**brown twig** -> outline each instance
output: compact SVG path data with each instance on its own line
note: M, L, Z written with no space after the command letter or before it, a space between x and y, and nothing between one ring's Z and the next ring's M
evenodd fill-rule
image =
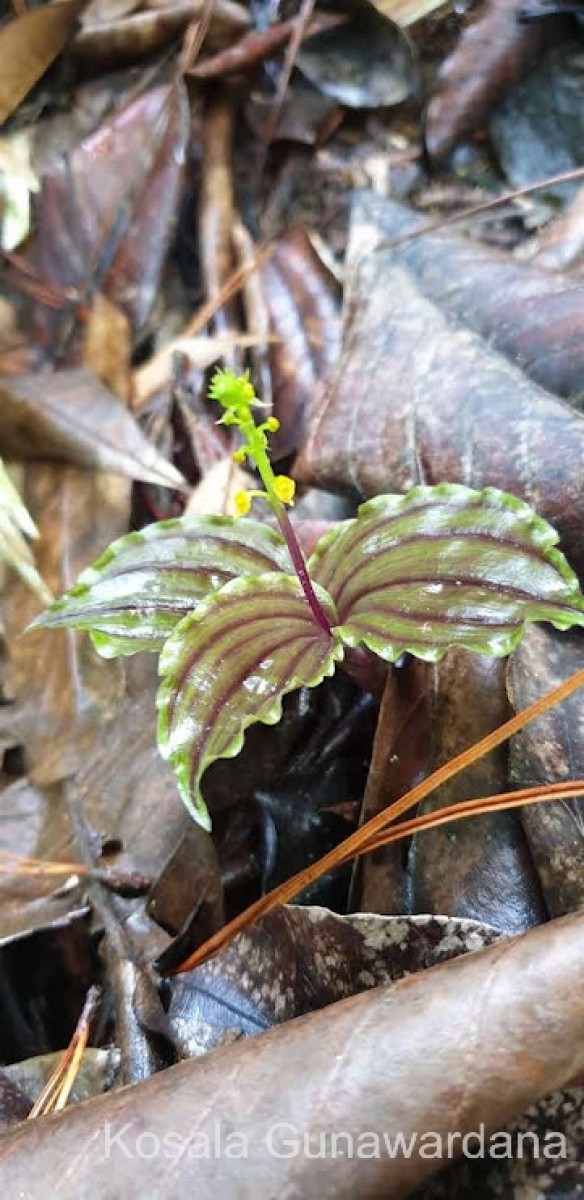
M296 28L298 18L291 18L273 25L262 31L252 31L244 35L232 46L219 52L199 63L187 72L191 76L198 79L209 79L246 70L258 64L270 56L288 41ZM308 38L346 23L348 18L343 15L323 13L312 20L302 33L301 40Z
M584 166L548 178L516 190L505 192L500 196L446 217L431 222L387 242L386 247L391 249L428 234L438 231L444 227L461 222L541 190L573 181L584 177Z

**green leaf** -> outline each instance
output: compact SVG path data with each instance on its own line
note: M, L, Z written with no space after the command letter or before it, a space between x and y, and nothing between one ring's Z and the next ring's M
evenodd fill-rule
M309 563L310 576L328 591L338 611L341 639L350 647L363 643L386 661L395 661L404 651L437 662L451 645L493 655L507 655L519 642L526 622L548 621L560 629L584 624L584 599L579 590L577 579L556 547L559 535L523 502L492 487L479 492L457 485L442 484L435 487L416 487L405 496L383 495L361 506L357 518L343 524L320 540Z
M180 620L207 596L233 578L278 570L289 572L292 566L286 543L280 535L259 522L232 518L203 516L163 521L121 538L112 544L96 562L82 573L77 584L33 624L46 627L69 626L90 631L96 648L104 657L111 658L144 650L158 650Z
M44 604L50 603L53 598L51 593L39 574L34 563L34 557L24 537L35 538L39 536L34 524L3 464L0 459L0 558L4 559L11 566L37 595Z
M201 604L197 611L180 622L162 650L159 667L162 678L157 701L159 712L158 738L160 753L173 765L184 803L198 823L209 829L209 818L199 785L205 769L216 759L236 757L242 746L246 728L256 721L274 725L281 717L283 695L302 686L315 687L325 676L333 674L336 662L343 658L343 647L339 640L326 635L314 620L297 578L276 573L232 581ZM333 623L337 618L329 596L317 587L318 597Z

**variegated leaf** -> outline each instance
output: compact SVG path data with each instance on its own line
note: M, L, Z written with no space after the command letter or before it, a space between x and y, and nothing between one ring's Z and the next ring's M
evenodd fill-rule
M479 492L463 486L444 484L433 487L417 487L404 496L380 496L360 507L358 517L343 524L320 540L308 565L312 578L329 592L338 610L341 640L352 648L362 642L386 661L394 661L405 651L434 662L442 657L448 647L456 645L487 654L505 655L519 642L526 622L548 621L561 629L584 624L584 602L576 577L557 548L558 534L523 502L491 487Z
M334 671L336 662L343 658L343 646L335 636L328 636L316 623L297 579L276 572L230 582L203 602L195 612L182 620L162 649L159 668L162 678L157 701L159 713L158 741L162 756L173 764L183 801L196 820L208 829L210 822L199 784L205 770L215 759L235 757L241 748L246 728L256 721L274 725L281 717L283 695L302 686L314 687ZM335 609L325 591L317 587L318 598L333 625L336 620Z
M143 650L158 650L180 620L194 609L209 593L221 587L231 578L274 571L290 572L292 566L286 543L280 535L259 522L228 517L200 517L164 521L123 537L113 543L95 563L82 573L76 585L34 623L45 627L66 626L89 630L96 647L103 656L110 658Z

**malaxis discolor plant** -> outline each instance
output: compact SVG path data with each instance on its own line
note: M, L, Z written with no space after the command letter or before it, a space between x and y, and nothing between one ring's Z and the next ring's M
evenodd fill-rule
M34 622L45 627L68 626L88 630L99 653L108 658L144 650L159 651L158 742L161 755L172 763L185 806L203 827L211 827L200 784L206 768L217 759L233 757L241 750L246 728L256 721L274 725L281 717L283 695L302 686L315 687L339 665L362 676L362 661L372 654L390 664L406 653L437 662L452 645L491 655L507 655L518 643L527 622L548 621L561 630L584 624L584 601L577 579L557 547L558 535L527 504L492 487L478 492L462 485L417 486L405 495L382 495L360 506L356 518L341 523L323 537L306 564L287 510L294 500L294 481L273 471L268 454L268 435L279 427L274 417L256 424L253 411L263 408L248 377L218 370L212 382L209 396L223 408L222 423L237 428L243 441L233 457L256 468L263 488L236 496L237 517L197 517L163 521L119 539L81 576L77 585ZM247 516L255 497L265 500L277 518L280 533Z

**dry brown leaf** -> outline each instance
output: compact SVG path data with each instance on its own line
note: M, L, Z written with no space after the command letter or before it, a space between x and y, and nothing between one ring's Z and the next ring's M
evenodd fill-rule
M34 631L21 637L28 623L41 611L41 604L18 579L14 579L6 590L2 608L10 652L9 690L16 703L1 709L2 727L10 732L13 744L22 744L34 782L53 783L63 779L80 766L99 733L100 724L106 714L116 712L123 694L123 677L119 663L100 660L88 639L70 631ZM127 481L102 473L81 471L74 467L34 463L26 472L24 497L38 528L37 559L40 572L54 594L59 595L74 583L81 569L90 564L113 539L127 530L129 493Z
M576 798L560 802L528 807L522 810L522 819L546 904L551 915L555 916L584 907L584 803ZM582 701L576 695L532 723L512 739L510 756L511 780L516 787L553 783L584 776L584 739L582 731ZM525 640L510 659L508 670L508 688L514 708L521 709L537 699L584 665L584 641L580 633L575 631L562 635L548 628L534 626L527 631Z
M0 451L9 458L57 460L103 471L115 471L132 479L139 479L166 487L183 489L185 485L180 473L154 449L124 405L87 369L74 369L59 372L0 378Z
M363 195L361 208L378 230L380 249L385 239L398 242L393 247L394 260L411 272L424 295L446 312L479 334L542 387L579 404L584 396L584 283L572 275L558 272L552 276L537 266L519 261L512 256L453 232L423 233L424 220L411 210L395 203Z
M294 473L301 481L368 495L404 491L418 483L458 482L477 488L495 486L525 499L560 531L564 550L576 570L584 573L584 418L527 379L519 369L426 298L411 275L397 264L366 209L359 209L353 220L347 273L343 353L333 381L322 401L315 405L309 434Z
M218 460L205 474L198 485L194 488L188 500L184 516L203 515L235 515L234 497L237 492L253 488L256 482L253 476L234 462L229 455Z
M414 838L410 854L412 912L441 912L482 920L508 933L518 933L545 920L547 916L519 816L513 812L499 812L448 827L433 830ZM434 770L503 723L509 715L504 686L505 663L501 660L450 650L442 662L430 668L430 724L432 751L428 769ZM462 800L506 791L508 748L504 746L477 762L434 793L419 807L419 813L430 812ZM521 707L530 702L526 697Z
M21 14L0 29L0 59L2 63L2 71L0 79L0 125L6 120L44 73L62 49L67 39L72 32L77 18L84 8L87 0L59 0Z
M362 1198L405 1196L443 1164L414 1150L411 1156L330 1154L331 1133L346 1130L355 1141L375 1131L383 1148L383 1133L400 1131L418 1147L423 1133L431 1130L446 1142L448 1133L459 1133L454 1145L459 1151L462 1136L484 1124L485 1137L503 1128L536 1100L566 1086L584 1067L584 914L545 925L522 936L412 975L388 988L377 988L253 1038L166 1071L144 1083L4 1134L0 1147L4 1186L11 1195L24 1191L31 1200L42 1200L58 1186L65 1200L81 1194L92 1200L114 1191L118 1200L146 1191L153 1198L175 1199L192 1189L204 1200L216 1198L219 1169L222 1200L239 1200L244 1195ZM285 1150L285 1138L298 1139L301 1152L279 1157L269 1149ZM321 1133L330 1152L314 1155ZM313 1136L311 1157L302 1151L303 1138ZM174 1139L169 1155L162 1139L172 1131ZM149 1141L137 1142L146 1129ZM215 1152L216 1137L224 1149ZM139 1153L148 1144L148 1157Z
M117 110L65 158L58 158L43 175L37 210L37 232L28 251L29 261L42 279L60 289L74 292L82 303L98 288L127 314L134 334L144 323L155 299L174 226L184 174L186 148L190 127L190 113L184 85L177 83L149 90ZM75 308L55 312L39 304L33 314L37 335L53 352L66 350L69 366L78 316Z
M83 359L85 365L96 377L100 382L128 406L131 398L131 346L130 325L127 317L122 310L100 292L95 296L85 332Z
M449 0L371 0L375 8L385 16L390 18L403 28L406 28L414 23L427 17L438 9L445 7Z
M517 18L524 5L524 0L483 0L476 17L463 31L456 47L440 68L437 88L428 105L425 136L427 147L432 159L445 158L456 143L480 130L507 89L527 71L545 45L549 32L549 23L545 20L522 22Z

